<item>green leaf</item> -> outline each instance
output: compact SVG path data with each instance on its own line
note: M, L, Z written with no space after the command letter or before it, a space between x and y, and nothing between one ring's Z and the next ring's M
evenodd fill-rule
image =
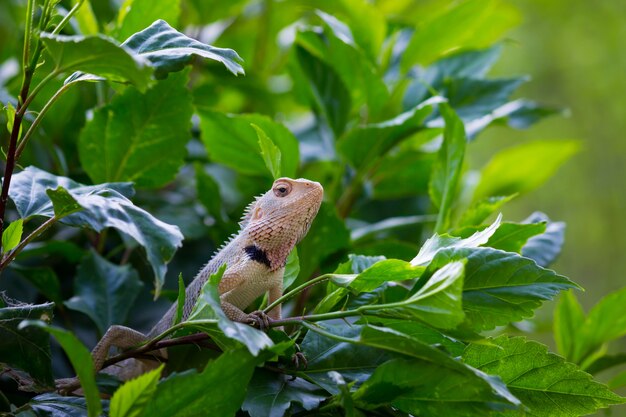
M451 7L422 24L412 37L404 52L401 65L404 72L416 63L427 64L439 57L446 55L461 49L474 49L488 46L497 40L511 27L518 23L519 17L517 10L508 5L495 0L468 0L453 3Z
M79 138L79 153L81 164L95 183L118 181L131 181L136 183L138 187L160 187L171 181L183 164L186 153L185 145L190 136L192 108L190 95L185 86L187 82L187 73L173 75L158 83L144 94L130 88L114 98L110 104L97 110L92 120L87 123Z
M463 262L456 261L447 264L433 274L418 291L405 300L389 303L360 307L364 310L380 312L387 316L406 319L418 319L436 328L447 329L453 329L463 321L465 315L461 304L464 276L464 269Z
M162 19L175 26L177 25L180 13L180 0L125 0L120 6L116 24L117 28L113 31L115 38L121 41L142 30L154 22L158 19Z
M195 164L196 186L196 193L198 199L206 209L209 214L219 223L223 221L222 206L219 184L208 174L206 172L200 164Z
M441 233L448 229L452 207L457 192L459 180L463 164L467 139L465 133L463 123L447 103L440 103L439 109L445 121L445 127L443 137L443 141L440 148L437 159L434 165L429 185L429 194L434 205L439 208L439 212L435 231Z
M485 245L490 247L508 252L520 253L524 246L531 237L539 235L545 232L546 228L546 222L528 223L519 223L503 222L493 235L489 239Z
M8 132L12 133L15 114L16 110L11 102L9 101L4 107L4 108L6 112L7 124L6 124ZM23 125L20 125L20 131L17 138L21 137Z
M286 127L264 116L256 114L242 115L228 115L200 108L199 113L202 138L212 161L220 163L232 168L236 171L248 175L267 176L268 170L264 158L258 150L259 146L259 138L252 124L256 125L266 133L280 152L280 172L285 176L294 177L299 163L298 141Z
M91 355L85 346L70 332L60 328L50 326L39 320L29 320L21 323L20 328L37 327L44 330L54 336L67 355L79 379L87 405L88 413L88 417L98 417L102 410L99 393L95 381L95 372Z
M33 398L27 403L30 410L21 412L15 416L20 417L31 417L34 415L38 417L76 417L88 415L88 408L84 397L62 396L55 393L44 393ZM104 415L108 415L108 401L103 400L102 403ZM48 338L50 337L46 334Z
M90 2L89 0L72 0L72 5L76 5L80 2L81 4L79 8L76 12L74 16L78 25L81 34L86 35L94 35L98 33L99 29L98 22Z
M55 218L60 219L69 215L83 210L83 208L64 187L59 186L55 190L47 189L46 193L52 202Z
M575 365L566 362L560 357L547 351L545 346L521 337L510 338L503 336L490 340L488 344L469 344L463 356L464 361L486 373L500 376L510 390L529 410L529 415L552 417L586 415L613 404L619 404L625 402L623 398L613 393L604 385L593 381L590 375L579 370ZM505 415L514 415L514 413L505 413Z
M354 394L354 399L357 405L366 409L373 409L388 404L404 412L425 417L452 416L487 416L491 410L516 409L520 402L508 392L502 383L494 378L492 384L499 384L499 392L494 391L491 385L485 384L484 380L480 383L476 375L467 372L463 373L445 368L439 364L416 359L393 359L377 367L374 373Z
M299 246L300 272L300 277L307 280L311 275L327 257L339 251L349 247L349 232L346 227L344 222L339 218L335 206L329 203L323 202L315 219L312 224L307 236L302 240Z
M288 256L286 261L285 270L283 277L283 290L288 289L295 281L300 271L300 266L297 248L294 248Z
M246 393L245 388L249 382L256 365L268 358L251 356L245 349L237 349L224 352L215 360L206 365L205 369L200 374L193 371L171 375L159 384L156 392L140 416L164 416L177 417L197 415L210 415L227 417L235 415L244 400Z
M405 261L394 259L378 261L357 275L343 275L331 277L331 281L339 286L348 287L357 292L368 292L372 291L387 281L398 281L414 279L419 277L425 268L420 266L416 267Z
M523 221L526 223L533 223L542 222L547 223L545 232L537 236L531 237L524 246L521 253L525 257L533 259L539 266L546 267L554 262L560 253L564 242L565 222L553 222L544 214L540 212L536 212Z
M24 387L28 389L49 388L54 386L51 365L51 357L49 335L40 329L35 327L22 328L18 325L24 320L43 320L49 323L52 319L54 303L48 303L36 305L16 304L9 302L4 297L0 297L1 305L6 307L0 309L0 362L10 367L19 369L27 373L33 378L32 387Z
M9 225L4 231L2 235L2 248L4 253L8 252L14 248L20 243L23 231L23 219L17 219L9 224Z
M129 49L119 45L116 41L103 35L79 36L54 35L42 32L41 39L59 71L66 73L72 71L79 71L117 82L129 82L144 92L151 82L152 69L148 60L133 53ZM79 78L70 78L66 82L75 81Z
M502 206L516 197L516 193L508 196L488 197L472 204L462 215L458 225L459 227L470 226L479 226L491 215L496 212L499 211Z
M157 79L163 79L170 73L182 70L196 56L220 62L234 75L244 74L244 70L238 62L243 61L236 52L231 49L219 48L205 44L189 37L175 30L166 22L162 20L157 20L140 32L134 34L121 45L134 52L138 56L148 60L154 70L154 74Z
M560 349L564 349L563 353L568 353L566 357L576 363L582 364L583 368L589 365L589 360L593 359L594 353L600 350L605 343L619 338L626 335L626 319L623 313L623 309L626 304L626 288L623 288L604 297L591 309L586 317L573 294L563 297L557 307L555 318L555 335Z
M246 346L246 347L253 356L258 356L262 350L273 346L273 342L265 333L246 324L238 322L231 321L222 310L220 298L218 290L218 285L227 266L223 265L215 274L212 274L202 288L195 305L186 322L192 323L196 320L209 319L217 319L217 324L223 335L216 334L211 328L200 326L203 331L210 332L214 340L218 343L225 337L239 342Z
M292 71L301 70L300 78L304 78L303 82L306 81L310 91L310 99L317 115L321 115L324 122L332 131L335 137L339 137L344 131L348 122L349 116L352 106L352 98L349 90L335 69L331 66L300 45L296 45L294 53L297 63L297 70L295 67Z
M325 323L320 327L325 333L321 334L313 331L307 332L301 345L301 349L308 361L307 367L304 372L308 379L327 390L330 394L336 394L340 391L327 373L332 370L337 370L348 382L357 381L361 383L368 379L378 366L392 357L391 353L362 344L355 344L350 340L346 341L345 339L356 339L360 333L360 326L347 326L343 324L331 324ZM337 336L341 339L328 337L327 333Z
M319 387L301 378L297 378L293 380L287 375L272 372L259 368L255 372L247 388L245 401L242 406L242 410L246 411L252 417L283 417L291 405L296 403L306 410L314 410L326 397Z
M74 283L74 296L64 303L69 308L86 314L96 325L100 334L104 334L109 327L114 324L124 324L131 308L143 285L137 272L128 265L118 266L108 261L93 250L83 260L77 268L77 273Z
M505 149L494 156L481 171L481 179L474 193L474 199L478 200L486 197L508 195L518 193L523 193L533 190L550 178L559 167L579 150L579 143L575 141L535 141L525 143L517 146ZM517 169L510 169L513 165Z
M34 167L29 167L13 176L9 195L14 202L21 218L26 218L37 215L53 218L54 212L52 203L44 190L57 188L62 185L85 210L69 215L60 222L74 226L89 227L99 232L108 227L114 228L123 234L131 237L145 248L148 260L155 274L155 296L159 294L167 268L166 265L173 256L176 250L181 244L183 237L177 227L162 222L133 204L128 198L135 192L129 183L110 183L93 186L86 186L65 177L55 176Z
M388 99L389 93L378 68L374 64L375 60L371 60L356 42L349 27L334 16L321 11L317 9L316 14L321 20L323 28L315 27L298 32L296 38L296 44L333 69L349 92L352 106L356 109L367 104L369 114L376 115ZM364 10L366 6L362 3L358 6L354 5L353 9ZM356 13L350 13L346 15L353 19ZM368 25L369 33L371 33L371 25ZM347 4L345 0L340 3Z
M182 273L179 273L178 280L178 291L177 304L176 315L174 321L171 325L176 325L182 321L185 302L186 292L185 284L183 278Z
M13 261L10 265L11 269L15 271L33 285L39 292L50 300L57 304L63 303L63 299L61 293L61 287L58 276L52 268L48 267L28 267L22 266Z
M258 138L258 142L265 165L272 175L274 179L281 178L281 173L280 169L281 165L281 153L279 148L275 146L271 139L267 135L260 127L252 123L251 125L256 131Z
M560 297L555 307L553 327L554 337L558 352L570 361L577 362L575 357L577 346L584 340L582 336L579 332L585 324L585 314L573 291L566 291Z
M475 331L487 330L532 316L534 310L540 306L543 301L552 299L559 291L579 287L567 278L556 274L554 271L542 268L533 261L516 254L485 247L471 248L445 249L437 253L428 269L435 268L439 265L447 265L453 261L467 259L463 292L463 309L466 315L466 323Z
M156 391L158 382L164 365L159 366L159 367L125 383L117 390L111 398L109 417L138 417L147 406Z
M422 152L410 149L400 149L397 153L393 151L389 152L376 166L376 170L371 177L371 182L374 188L372 199L377 200L391 200L422 195L426 195L428 191L428 184L436 154ZM437 129L429 129L433 131Z
M362 170L368 167L375 161L380 159L396 145L413 134L424 128L424 120L432 113L434 104L442 103L441 97L434 97L419 104L412 109L389 120L356 128L346 133L338 143L337 147L339 151L350 163L354 168Z
M478 231L469 237L464 239L448 235L439 235L435 234L424 243L416 257L411 260L411 264L415 266L424 266L430 263L437 253L443 249L460 248L475 248L485 244L497 230L500 226L502 217L500 214L492 224L481 231Z

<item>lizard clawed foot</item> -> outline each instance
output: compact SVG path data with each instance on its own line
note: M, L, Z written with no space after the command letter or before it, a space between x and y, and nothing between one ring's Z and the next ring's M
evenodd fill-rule
M69 395L81 387L78 377L68 378L59 379L55 380L55 386L58 393L62 395Z
M258 328L263 331L267 331L272 323L272 320L267 314L260 310L258 310L248 314L248 322L253 326Z

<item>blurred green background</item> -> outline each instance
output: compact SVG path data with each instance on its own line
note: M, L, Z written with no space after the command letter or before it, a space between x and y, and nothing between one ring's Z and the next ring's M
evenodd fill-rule
M528 130L515 130L499 127L487 130L469 150L473 168L494 153L494 149L532 139L577 138L582 144L582 151L570 161L544 186L506 206L503 211L506 219L521 220L537 209L545 212L554 220L566 221L567 225L564 250L553 269L581 284L587 291L577 294L586 311L608 292L626 286L626 28L626 0L513 0L512 4L520 9L523 22L508 35L509 41L492 75L531 74L532 80L520 89L519 96L529 97L544 104L568 109L569 117L548 117ZM548 307L550 314L553 307L552 302Z

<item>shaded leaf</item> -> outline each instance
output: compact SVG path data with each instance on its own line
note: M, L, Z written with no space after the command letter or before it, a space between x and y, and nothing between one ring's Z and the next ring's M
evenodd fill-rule
M300 271L300 266L297 248L294 248L288 256L286 261L285 270L283 277L283 290L288 289L295 281Z
M579 370L575 365L566 362L560 357L547 351L546 347L536 342L528 341L521 337L501 336L491 340L489 344L470 344L463 355L463 361L487 373L500 376L512 393L520 399L531 415L551 417L585 415L610 405L623 403L625 400L612 392L604 385L593 381L590 375Z
M173 256L176 248L180 246L183 237L177 227L162 222L133 204L128 198L135 192L129 183L110 183L93 186L85 186L66 177L55 176L34 167L29 167L13 176L9 195L14 202L21 217L26 218L36 215L54 217L53 207L44 190L64 187L85 210L72 214L62 219L61 222L74 226L89 227L99 232L107 227L111 227L132 238L145 248L148 260L155 274L155 294L159 294L166 270L166 264Z
M168 79L158 83L144 94L129 88L114 98L110 104L97 110L92 120L87 123L80 136L79 143L79 155L82 165L94 183L118 181L133 181L140 187L159 187L172 180L184 162L186 154L185 144L190 136L191 118L193 111L189 94L186 88L187 73L171 75Z
M96 325L100 334L104 334L109 327L114 324L124 324L131 308L143 285L137 272L128 265L119 266L108 261L92 249L77 268L77 273L74 283L74 296L64 303L69 308L86 314Z
M88 408L84 397L64 396L54 393L44 393L33 398L29 401L28 406L37 417L85 417L88 413ZM102 404L104 413L108 413L108 401L103 399ZM28 411L25 411L16 415L23 417L31 417L32 415Z
M271 372L261 368L256 370L247 388L246 398L242 406L243 410L249 413L250 417L282 417L292 404L296 403L306 410L314 410L326 397L319 387L301 378L297 378L292 381L290 376L278 373Z
M174 29L166 22L162 20L156 20L150 26L128 38L122 45L132 51L138 56L148 61L154 69L154 74L157 79L165 78L171 72L176 72L181 70L196 56L221 62L230 72L236 75L245 73L239 62L243 61L234 50L211 46L190 38Z
M34 380L34 387L25 387L30 389L37 388L49 388L54 386L52 374L49 335L37 327L18 327L23 320L43 320L50 323L53 316L54 303L47 303L38 305L16 304L9 303L6 307L0 309L0 362L13 368L17 368L29 374ZM0 302L5 305L6 301L0 297Z
M579 335L579 331L585 324L585 314L573 291L566 291L560 297L556 305L554 313L553 332L558 352L569 361L576 362L577 351L577 345L582 344L584 339Z
M468 226L479 226L491 215L496 212L499 211L502 206L517 196L515 194L508 196L488 197L482 200L476 202L465 211L459 221L459 227Z
M49 267L31 267L21 266L15 262L11 262L10 267L32 284L38 291L50 300L58 304L63 302L60 283L57 275L53 269Z

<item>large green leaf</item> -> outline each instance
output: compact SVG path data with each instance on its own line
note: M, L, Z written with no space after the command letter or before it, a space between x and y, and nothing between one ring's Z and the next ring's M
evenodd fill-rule
M500 376L514 395L518 397L529 410L528 415L543 417L572 417L589 414L610 405L624 403L625 399L613 393L604 385L593 381L590 375L581 371L573 364L565 362L561 357L548 352L545 346L521 337L508 338L504 335L489 341L491 343L470 344L463 355L463 361L487 373ZM504 415L517 415L512 412Z
M273 342L265 333L246 324L238 322L231 321L222 310L218 288L218 284L221 279L225 269L225 265L216 273L211 275L202 288L195 305L187 321L192 324L195 320L212 319L217 319L217 325L223 334L218 334L210 327L200 325L199 328L209 333L217 343L224 345L224 337L235 340L245 345L253 356L258 356L263 349L273 346Z
M472 248L446 249L439 251L429 266L429 269L448 264L453 261L467 259L463 292L463 309L466 314L466 323L475 331L487 330L532 316L534 310L540 306L543 301L550 300L560 291L572 288L579 288L575 283L551 270L540 267L533 261L514 253L505 252L486 247Z
M54 336L67 355L75 372L79 379L87 405L88 417L98 417L102 410L99 393L95 381L95 372L92 357L89 351L78 339L74 334L66 330L48 325L39 320L30 320L22 323L19 328L36 327L42 329Z
M501 37L503 33L518 22L519 18L517 11L508 5L496 0L466 0L459 2L455 2L445 11L436 15L418 28L407 46L402 59L402 68L406 70L416 63L427 64L439 57L447 55L460 49L474 49L488 46Z
M133 89L128 89L114 98L110 104L97 110L81 132L79 143L79 153L81 164L94 183L121 181L133 181L140 187L159 187L172 180L184 162L186 151L185 146L190 136L192 108L190 95L186 89L187 73L169 75L168 79L160 82L143 94Z
M243 402L246 394L246 389L256 365L266 358L252 356L246 349L237 349L222 353L215 361L209 363L201 374L194 371L171 375L159 384L156 392L140 416L164 416L177 417L197 415L209 415L226 417L234 416Z
M117 18L117 27L113 32L116 38L121 41L126 39L135 33L140 31L159 19L169 22L172 25L176 26L180 15L180 0L125 0L120 6Z
M467 140L463 123L447 103L440 103L439 109L445 121L445 127L443 135L443 141L434 165L429 185L429 194L433 203L439 210L435 232L441 233L447 230L449 225L451 212L456 195L464 159Z
M519 401L511 395L500 381L492 377L491 384L485 382L491 377L481 374L483 380L479 379L476 374L449 369L435 362L429 362L418 359L393 359L379 366L374 373L354 394L354 398L359 407L373 409L389 404L402 411L416 415L429 417L450 416L486 416L492 410L513 409L519 408ZM493 385L499 386L497 392Z
M109 327L114 324L124 324L131 308L143 285L139 278L138 273L128 265L119 266L108 261L94 251L90 251L77 268L77 273L74 283L74 296L64 303L68 308L85 313L96 325L100 334L104 334Z
M414 279L419 277L425 268L418 266L416 267L407 262L396 259L389 259L374 263L374 264L358 274L336 276L331 278L331 281L337 285L344 287L348 287L357 292L367 292L372 291L385 282L390 281L398 281Z
M338 150L350 163L354 167L358 169L367 168L373 161L378 160L402 140L424 128L423 123L426 117L431 114L434 105L442 102L441 97L434 97L419 104L410 110L397 116L393 119L378 123L358 127L348 132L342 137L337 146Z
M554 312L553 332L558 352L568 360L577 363L578 350L580 351L588 349L581 349L578 347L586 342L580 333L585 323L585 314L573 291L566 291L560 297L556 305Z
M29 167L13 176L9 195L14 202L21 218L35 216L54 217L53 206L46 193L46 189L56 189L60 186L66 189L77 202L83 207L83 211L69 215L59 221L73 226L88 227L98 231L111 227L133 238L145 249L148 260L155 274L155 290L158 297L165 275L167 262L171 260L176 250L181 244L183 237L177 227L162 222L133 204L128 198L135 192L130 183L110 183L93 186L85 186L66 177L55 176L34 167Z
M121 45L132 51L140 57L149 61L154 70L154 74L157 79L165 78L168 73L182 70L196 56L221 62L231 72L236 75L245 73L239 62L242 60L237 53L231 49L220 48L205 44L189 37L175 30L166 22L162 20L157 20L148 27L140 32L134 34Z
M36 305L21 304L10 304L6 307L0 309L0 368L7 366L11 368L16 368L29 374L33 380L25 389L51 388L54 384L52 374L49 335L38 327L17 328L23 320L44 320L48 322L52 320L54 303ZM24 381L27 385L30 381ZM0 301L4 301L1 297Z
M475 191L474 198L476 200L492 196L500 196L528 192L538 187L551 177L558 168L579 150L579 143L575 141L534 141L508 148L495 155L482 170L481 179ZM510 169L513 165L516 169Z
M148 60L135 54L127 48L120 45L115 41L102 35L80 36L55 35L42 33L41 39L55 63L58 70L64 72L78 71L91 74L110 80L120 82L129 82L136 86L139 90L144 91L150 84L153 71Z
M489 239L485 245L490 247L508 252L513 252L520 253L522 249L530 238L544 233L546 229L546 222L528 223L523 223L503 222L493 235Z
M326 397L325 393L320 391L319 387L301 378L297 378L293 379L286 375L273 372L261 368L256 370L247 388L246 398L242 406L243 410L249 413L250 417L282 417L292 404L296 403L306 410L311 410L316 408Z
M109 417L138 417L146 407L156 391L158 382L164 365L163 365L123 384L114 394L111 399Z
M299 162L298 142L291 132L284 126L264 116L256 114L240 115L229 115L204 109L200 109L199 113L202 138L212 161L226 165L242 173L250 175L269 176L265 161L260 151L259 139L256 131L251 124L258 126L280 151L280 173L291 178L295 175Z

